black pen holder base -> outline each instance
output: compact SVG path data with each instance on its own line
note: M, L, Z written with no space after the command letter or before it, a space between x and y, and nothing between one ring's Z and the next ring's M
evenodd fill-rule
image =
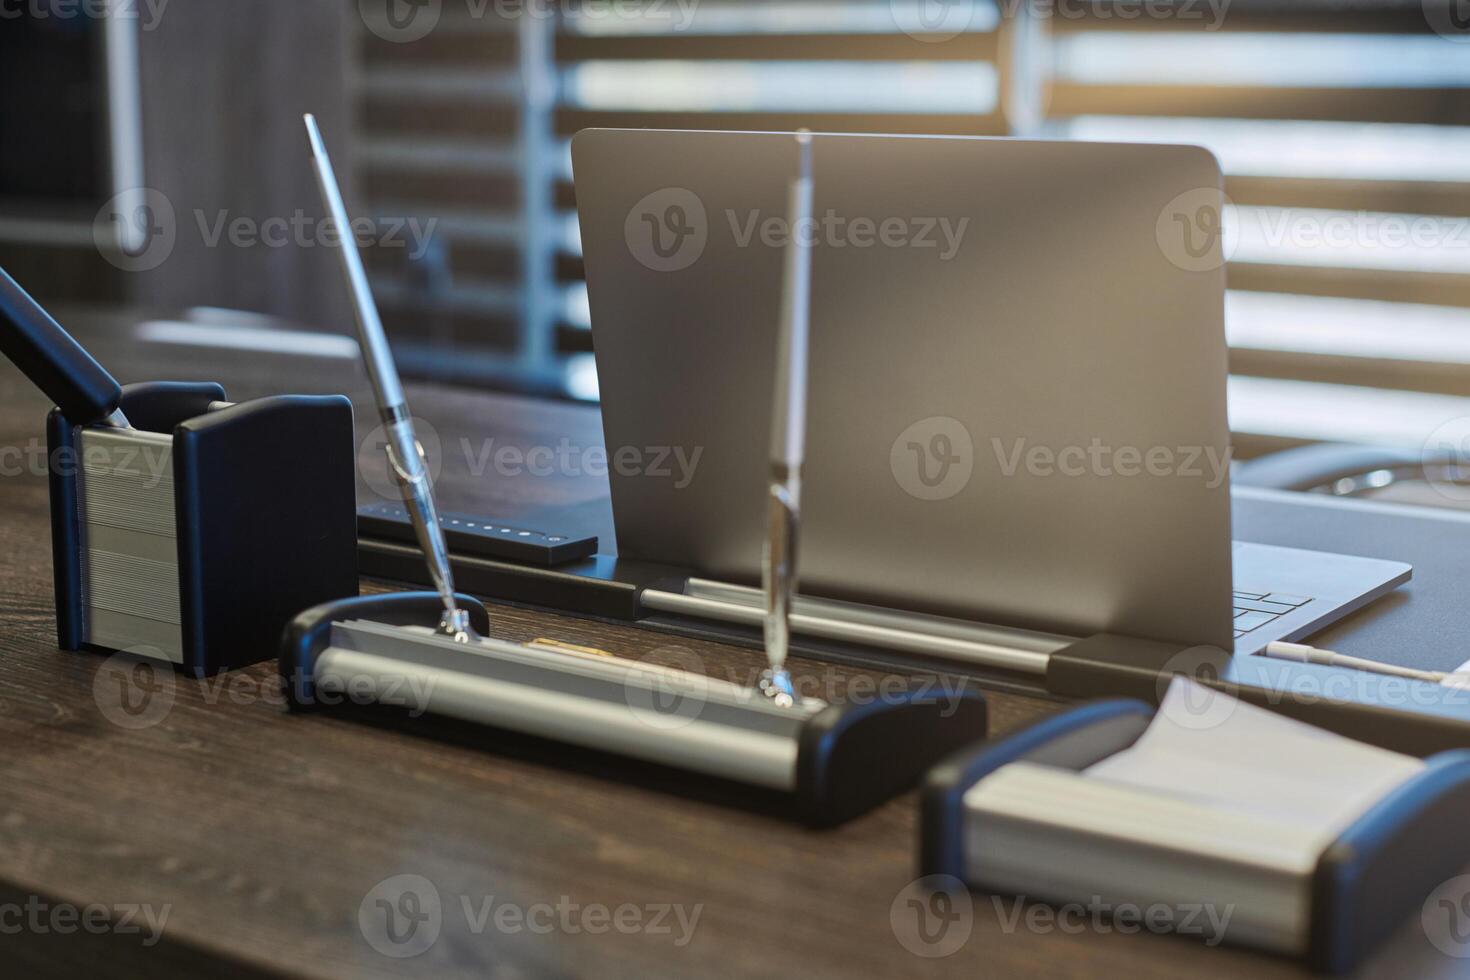
M404 593L331 602L300 614L288 628L280 654L280 671L291 705L298 709L364 701L400 706L415 714L437 714L745 784L790 797L798 818L815 828L839 824L916 785L931 765L952 750L985 737L987 704L977 692L956 692L941 697L928 690L885 691L883 696L863 703L778 705L756 690L698 674L595 653L527 646L485 637L488 625L483 605L466 596L459 599L482 638L467 647L433 631L443 607L437 593Z

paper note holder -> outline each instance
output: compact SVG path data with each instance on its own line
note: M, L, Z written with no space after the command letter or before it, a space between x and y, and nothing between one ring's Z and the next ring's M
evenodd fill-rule
M814 828L837 825L914 786L937 760L986 733L986 702L976 691L941 696L925 691L889 692L869 703L842 705L811 701L803 708L781 707L753 688L625 659L524 646L488 638L466 646L431 631L443 606L437 593L416 592L364 597L329 603L303 613L292 622L282 644L279 669L291 708L300 710L362 700L386 703L662 764L791 795L797 817ZM470 610L475 631L485 638L489 625L483 605L463 595L460 607Z
M221 386L210 383L153 382L123 386L120 406L135 428L72 424L55 408L47 418L50 497L58 640L61 649L119 650L171 664L198 678L273 657L286 622L302 609L327 600L357 594L354 439L352 405L344 396L284 395L230 405Z
M1470 835L1465 834L1465 815L1470 812L1470 750L1450 750L1430 756L1420 772L1385 795L1324 850L1306 886L1309 908L1305 928L1288 949L1276 947L1271 951L1299 956L1314 970L1335 975L1352 971L1411 914L1417 913L1435 888L1470 862ZM1026 762L1080 771L1132 745L1148 726L1156 709L1138 700L1109 700L1088 703L1041 721L1003 739L954 754L934 768L922 789L919 850L920 875L950 875L983 892L987 883L973 878L966 852L968 814L964 795L985 777L1011 762ZM1201 902L1210 901L1210 875L1197 875ZM1261 945L1227 927L1225 941ZM1239 909L1231 923L1250 918L1250 909Z

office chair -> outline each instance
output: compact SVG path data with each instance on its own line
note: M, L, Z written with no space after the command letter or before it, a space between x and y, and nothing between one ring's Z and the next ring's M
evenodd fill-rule
M1381 497L1432 506L1470 509L1470 465L1452 456L1428 456L1419 452L1360 444L1322 443L1288 449L1237 464L1231 480L1236 485L1354 497ZM1442 490L1452 486L1457 492L1447 493Z

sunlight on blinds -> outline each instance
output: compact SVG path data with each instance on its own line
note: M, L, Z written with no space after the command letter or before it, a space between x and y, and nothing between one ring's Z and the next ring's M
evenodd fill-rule
M588 61L564 71L563 100L581 108L680 111L810 111L864 113L987 113L996 105L997 83L993 66L984 63L786 62Z
M1470 218L1297 208L1235 206L1226 210L1225 252L1232 263L1259 263L1470 275Z
M717 35L784 34L891 34L902 27L904 4L898 0L871 2L720 3L695 0L671 1L641 17L617 16L618 4L590 5L586 9L570 11L564 28L571 33L608 36L653 35L678 32ZM965 4L965 30L987 32L998 26L1000 11L992 2ZM918 3L932 3L939 9L946 5L932 0L915 0L913 19L919 19Z
M1057 77L1085 83L1107 83L1278 86L1348 88L1470 86L1470 52L1437 36L1330 34L1296 33L1171 34L1165 32L1146 34L1094 31L1056 40Z
M1470 364L1470 309L1455 307L1230 290L1226 298L1227 334L1231 347L1430 362L1441 361Z
M1069 120L1065 134L1080 139L1108 141L1191 143L1205 146L1217 156L1226 174L1241 175L1371 180L1470 181L1470 127L1385 123L1347 123L1330 121L1081 116ZM1463 56L1470 62L1470 49Z

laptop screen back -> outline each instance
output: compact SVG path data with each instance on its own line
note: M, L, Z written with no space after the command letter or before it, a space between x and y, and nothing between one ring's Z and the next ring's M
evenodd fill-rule
M1214 158L1200 148L990 139L817 135L814 223L787 229L784 202L796 163L794 141L782 134L592 130L577 134L573 154L619 554L681 565L708 577L746 583L759 581L775 342L784 247L790 233L812 240L811 368L800 565L802 593L1079 635L1105 630L1229 648L1231 583L1222 256L1218 224L1221 176Z

